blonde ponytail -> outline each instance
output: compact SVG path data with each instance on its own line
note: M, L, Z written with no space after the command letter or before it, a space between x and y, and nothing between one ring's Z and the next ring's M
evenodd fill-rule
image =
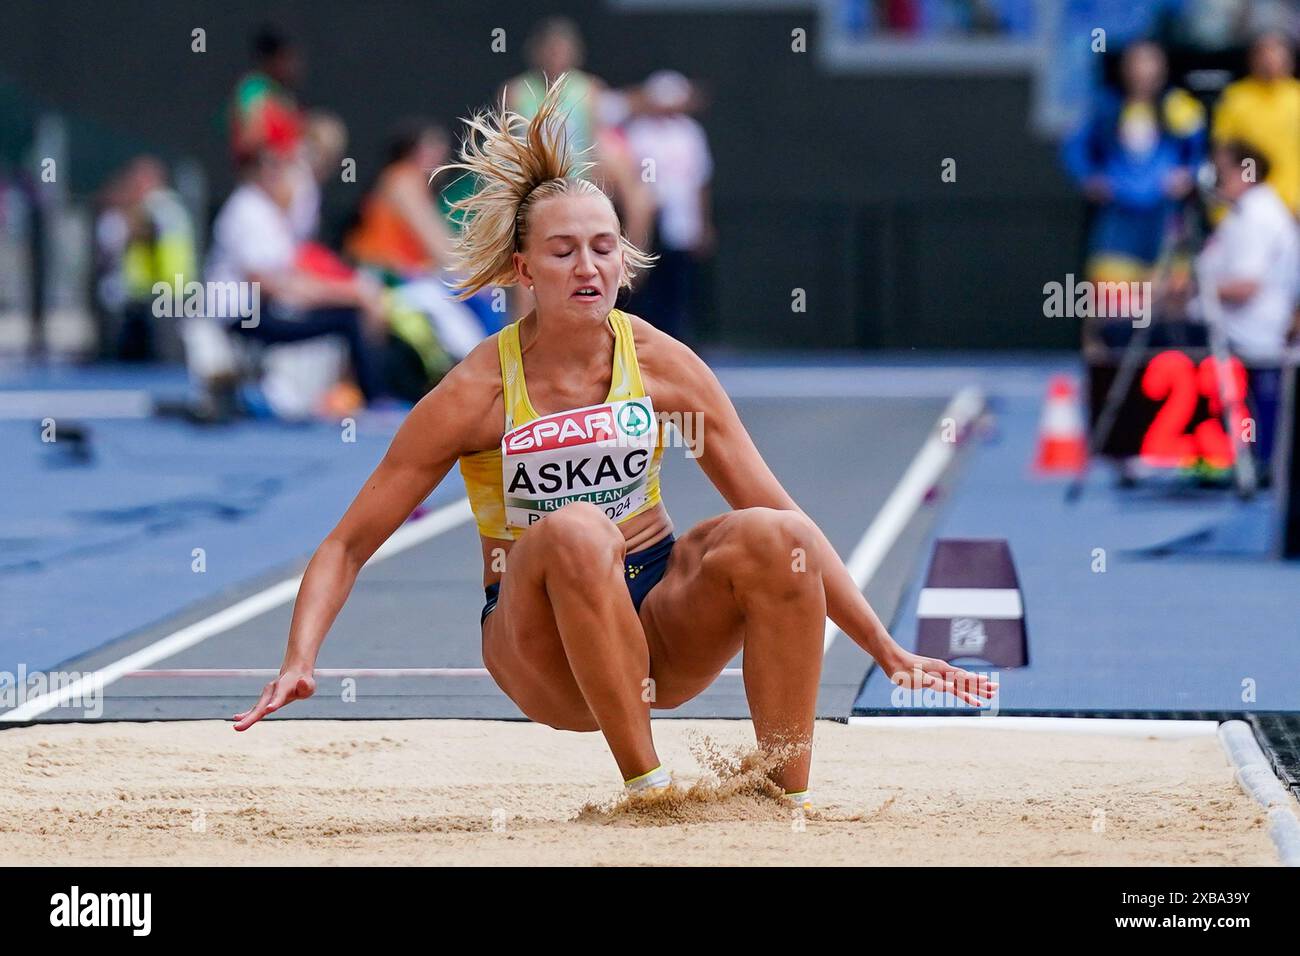
M596 164L576 160L560 110L563 74L549 86L532 120L508 108L504 92L499 109L479 112L464 121L468 127L459 152L459 162L444 165L433 175L453 169L474 177L475 189L470 195L451 204L452 216L462 225L456 243L457 265L463 276L455 286L459 298L466 298L488 285L507 286L516 283L512 254L522 250L527 234L529 215L534 204L556 195L605 195L597 185L581 177ZM652 264L653 258L620 235L625 264L622 285L629 285L632 277Z

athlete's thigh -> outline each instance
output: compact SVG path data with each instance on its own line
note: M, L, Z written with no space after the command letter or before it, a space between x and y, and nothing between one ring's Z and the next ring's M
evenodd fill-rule
M501 583L497 604L483 623L483 663L499 686L530 719L566 729L593 730L598 727L572 672L540 571L546 559L545 537L526 534L513 545L508 558L508 570Z
M720 546L728 531L728 521L735 511L702 521L675 542L664 576L642 602L640 616L650 650L652 678L656 681L656 707L673 708L704 690L743 646L743 618L733 596L730 582L718 559Z

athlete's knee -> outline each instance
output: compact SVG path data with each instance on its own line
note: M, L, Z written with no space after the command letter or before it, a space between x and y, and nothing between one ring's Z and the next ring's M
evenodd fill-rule
M558 730L578 732L588 732L600 730L599 725L595 718L585 706L579 710L564 704L559 704L555 702L541 703L534 701L516 702L516 706L531 720Z
M548 549L544 558L546 572L554 574L574 574L587 578L603 569L620 568L625 552L625 540L615 524L596 506L585 502L575 502L564 507L543 519L531 532L540 536Z
M768 508L751 508L734 512L720 528L717 542L704 559L704 570L725 580L741 609L749 608L754 597L785 602L807 601L811 604L824 599L815 527L802 513Z
M735 558L741 569L763 574L798 573L806 574L819 571L817 532L810 519L796 511L757 507L735 512L724 534L734 542Z

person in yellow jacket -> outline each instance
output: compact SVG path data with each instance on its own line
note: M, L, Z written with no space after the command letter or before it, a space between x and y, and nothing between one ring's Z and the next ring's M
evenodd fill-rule
M126 361L149 361L158 358L156 318L153 313L156 283L182 287L186 282L197 277L196 248L193 224L180 196L169 186L165 166L153 156L141 156L133 160L124 174L126 205L124 212L129 231L121 268L125 297L120 328L115 346L115 358Z
M1248 142L1266 155L1272 168L1268 181L1294 214L1300 211L1300 81L1294 77L1294 55L1290 42L1280 33L1268 33L1259 37L1252 46L1250 57L1250 75L1229 85L1224 91L1215 115L1213 138L1218 145L1236 140Z

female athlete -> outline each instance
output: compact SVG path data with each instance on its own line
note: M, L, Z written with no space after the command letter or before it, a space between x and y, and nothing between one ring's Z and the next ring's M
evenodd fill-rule
M535 308L475 348L406 418L385 456L339 523L314 553L300 587L280 675L234 723L241 731L288 703L314 693L313 667L320 647L364 563L459 462L480 535L486 600L481 616L483 661L491 676L527 717L558 729L602 732L629 790L655 789L671 783L651 740L651 709L673 709L705 690L742 649L744 685L760 749L790 755L770 775L795 804L807 807L812 737L827 615L903 686L943 689L973 705L992 697L997 685L945 662L905 652L889 635L824 535L789 496L766 465L712 371L685 345L614 307L616 294L650 258L626 240L612 204L571 156L558 110L561 79L551 86L531 121L505 107L473 117L455 169L475 177L477 189L457 205L465 224L458 241L466 295L489 285L521 284L531 291ZM664 420L699 415L698 464L733 509L702 522L677 539L659 489Z

